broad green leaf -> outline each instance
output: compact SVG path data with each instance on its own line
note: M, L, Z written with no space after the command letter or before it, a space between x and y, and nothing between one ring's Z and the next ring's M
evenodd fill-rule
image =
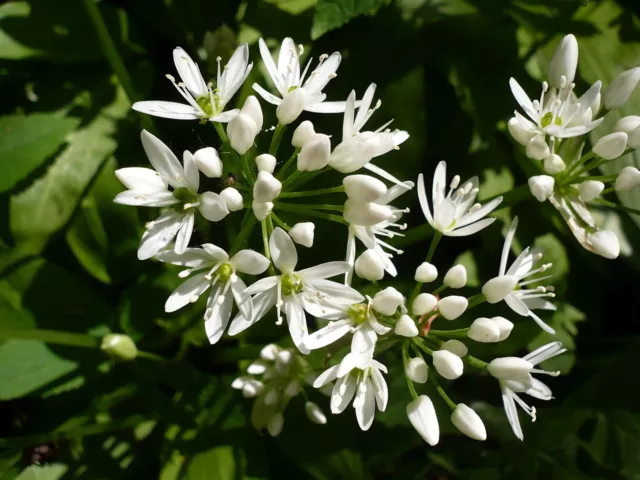
M312 26L311 33L312 39L316 39L323 35L327 32L342 26L356 16L375 14L379 8L390 4L390 0L318 0Z
M25 191L12 197L10 205L10 227L16 242L23 244L31 250L37 252L42 249L51 235L63 227L70 219L90 183L107 157L113 153L117 145L113 137L117 127L117 121L126 115L129 106L125 93L118 87L111 103L101 110L92 120L69 136L69 144L57 158L44 176L39 179Z
M545 272L545 276L552 274L553 278L539 283L542 285L552 284L558 286L569 272L569 259L565 247L554 234L549 233L542 236L536 237L533 247L542 249L543 257L541 262L545 263L551 263L552 267Z
M9 115L0 118L0 193L9 190L35 170L65 142L65 137L80 123L79 119L63 117L57 114L49 114L35 113L30 115Z
M236 478L236 467L234 455L234 447L229 445L218 446L194 456L188 464L185 470L185 474L182 478L185 480L207 480L211 479L222 480L234 480Z
M61 463L51 463L44 465L32 465L26 468L15 480L60 480L70 468L66 465Z
M0 327L9 329L32 328L35 326L34 320L27 311L22 309L20 294L5 280L0 280Z
M269 3L273 4L282 10L293 15L298 15L307 10L315 6L318 0L265 0Z

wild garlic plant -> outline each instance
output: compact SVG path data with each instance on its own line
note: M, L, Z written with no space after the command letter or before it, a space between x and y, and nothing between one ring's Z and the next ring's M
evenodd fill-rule
M532 195L540 202L548 201L559 211L577 240L585 249L609 259L616 259L620 253L619 240L614 232L599 228L589 209L590 205L613 208L635 214L640 212L622 205L618 201L604 198L609 194L631 190L640 186L640 171L632 166L623 167L617 174L603 175L598 168L640 147L640 116L633 115L620 118L611 131L601 137L589 148L588 135L609 115L613 115L626 104L640 80L640 66L621 72L604 90L600 79L579 96L575 91L575 79L579 53L577 39L572 35L567 35L561 41L554 53L548 68L548 78L542 84L542 89L539 98L531 99L514 78L509 79L511 90L523 113L516 111L508 123L508 129L513 138L524 147L527 157L542 163L538 166L542 174L530 177L528 182Z
M384 412L390 399L387 384L390 373L380 360L382 351L396 353L402 360L408 389L413 399L406 408L409 421L426 442L434 446L439 441L439 422L432 400L419 390L429 381L451 410L450 420L463 434L484 441L487 432L478 412L447 394L447 387L467 372L485 373L497 379L508 419L517 438L523 438L516 405L535 419L536 411L519 396L525 394L540 400L551 400L551 390L533 375L556 374L537 367L542 362L565 350L555 341L523 357L502 357L485 361L468 354L467 342L493 343L505 340L517 323L504 317L477 317L472 309L483 303L506 303L516 317L529 317L549 334L555 333L538 314L553 309L554 288L540 284L551 279L541 250L526 248L509 264L517 218L508 231L496 275L471 297L458 293L467 283L466 267L455 264L441 277L432 259L442 238L472 235L492 225L496 219L488 216L502 203L502 197L478 204L479 180L448 176L446 162L439 163L430 182L421 175L416 179L419 204L434 233L424 262L415 266L414 285L405 292L380 283L398 274L393 258L401 252L392 242L407 226L401 221L407 210L393 205L400 196L412 193L415 182L396 178L385 170L379 158L397 149L409 136L406 131L388 129L390 122L369 131L366 126L381 105L373 84L360 97L353 91L344 102L326 100L325 88L335 76L341 61L339 52L321 56L318 63L301 65L302 48L285 38L275 59L262 39L258 47L276 94L257 84L252 86L262 99L276 107L277 127L264 129L261 102L251 95L237 111L226 107L251 71L248 45L240 45L224 69L219 69L215 84L206 82L195 62L179 47L173 53L180 82L169 76L187 104L162 101L136 102L137 111L168 118L212 123L220 137L220 150L210 147L184 153L182 162L159 138L143 130L142 143L152 168L122 168L115 173L128 190L116 196L116 203L162 209L159 218L147 224L138 251L139 259L155 259L182 268L177 275L184 280L166 300L166 312L186 308L207 293L203 317L204 330L211 344L216 344L224 335L237 336L262 319L274 318L276 326L286 323L292 342L264 347L259 356L231 386L254 400L252 419L254 426L276 436L282 431L286 406L299 395L305 399L305 409L312 422L327 423L323 408L309 399L311 387L330 395L329 410L338 415L352 404L361 430L371 428L377 410ZM533 136L527 142L551 141L550 152L574 132L586 133L596 122L571 96L570 78L564 73L554 84L552 104L524 102L532 119L525 124ZM299 265L298 248L314 248L314 220L342 228L347 239L344 258L314 265ZM229 251L211 243L195 246L191 241L197 216L216 224L232 214L242 219L237 233L231 236ZM343 114L343 135L337 140L317 131L309 119L293 126L302 112ZM344 174L342 184L315 190L302 189L309 181L330 170ZM200 188L200 175L218 180L216 192ZM281 218L282 212L299 214L305 221L290 226ZM314 367L309 355L316 350L326 352L324 365ZM262 237L261 253L247 246L254 232ZM255 146L257 135L270 137L268 152ZM572 108L576 126L567 126L566 108ZM291 134L291 148L283 144L287 128ZM313 197L322 201L307 203L302 199Z

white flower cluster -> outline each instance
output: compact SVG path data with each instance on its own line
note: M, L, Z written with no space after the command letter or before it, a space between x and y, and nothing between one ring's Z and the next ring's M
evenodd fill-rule
M394 255L403 253L388 241L407 227L399 221L408 210L390 205L415 186L413 181L401 181L371 161L396 149L409 137L405 131L387 129L388 123L373 131L364 128L381 101L374 102L375 85L370 86L359 101L353 91L344 102L327 102L323 90L339 68L341 54L323 55L313 71L309 62L301 72L302 48L285 38L277 58L273 58L263 40L259 40L259 51L278 96L254 83L253 88L266 102L276 105L277 126L264 132L272 132L268 151L260 151L255 139L263 132L263 110L256 96L248 96L240 110L226 110L228 103L251 72L248 45L239 47L223 70L219 64L216 84L206 83L196 63L179 47L173 55L181 83L169 77L188 104L159 101L139 102L133 106L138 111L173 119L213 122L223 145L219 152L211 147L184 153L182 164L166 145L150 133L142 131L142 144L153 168L122 168L115 173L128 190L115 197L118 203L164 209L158 220L148 223L137 253L140 259L153 258L182 268L178 275L186 280L169 296L164 309L170 313L195 302L209 289L204 312L204 330L213 345L226 333L234 337L273 313L277 326L286 321L295 350L268 345L232 386L254 400L252 423L275 437L282 430L287 403L308 385L330 392L330 412L340 414L351 403L362 431L371 428L376 410L384 411L388 405L387 368L373 357L393 346L401 347L407 384L414 399L407 407L407 416L422 437L432 445L439 441L439 426L433 405L427 395L418 395L414 385L431 381L452 410L451 421L461 432L479 441L487 438L483 422L473 409L448 397L438 378L450 381L462 377L466 365L489 372L500 381L507 416L517 437L523 438L515 404L534 417L536 412L516 395L523 392L546 401L552 397L549 389L531 376L537 364L563 351L556 343L522 358L500 358L487 363L471 356L460 337L485 344L506 340L515 325L504 317L474 318L465 328L434 330L433 323L469 319L471 309L483 302L493 304L503 301L519 316L530 317L548 333L555 333L533 310L553 310L553 288L539 285L551 264L542 264L542 251L527 248L506 268L517 223L515 219L506 239L497 276L483 285L482 292L468 297L457 292L442 296L444 291L466 288L467 272L463 265L455 265L445 273L441 286L423 293L422 286L438 279L438 269L430 262L441 238L477 234L496 220L486 217L502 203L502 196L483 204L476 203L480 184L477 176L463 182L457 174L448 182L445 162L438 163L429 200L422 174L418 179L418 200L434 235L425 261L415 269L415 287L408 294L376 284L387 274L395 277ZM280 212L337 223L347 232L346 261L333 261L299 269L296 243L310 249L314 245L315 224L307 220L289 227L279 216ZM197 214L215 223L240 210L246 210L226 251L211 243L190 247ZM344 112L342 139L334 146L330 137L317 131L309 120L301 122L290 135L293 152L284 162L278 156L287 126L296 121L303 111L323 113ZM306 354L327 347L342 360L316 376ZM310 179L331 170L345 174L341 185L315 190L300 190ZM353 287L354 275L374 283L377 293L366 297ZM242 248L260 223L263 253ZM307 400L305 408L310 420L322 424L327 421L319 406ZM213 191L200 192L200 172L208 178ZM341 204L328 204L323 201L338 194L347 195ZM547 126L541 118L535 134L544 140ZM309 319L318 319L323 327L309 332ZM552 115L552 124L559 125L557 108ZM250 285L247 278L267 273ZM299 203L306 197L324 202ZM358 257L358 241L366 247ZM329 280L341 276L345 282Z
M624 106L640 81L640 66L621 73L602 91L602 81L597 81L581 96L576 96L574 80L578 63L578 44L574 35L566 35L553 54L548 71L548 81L543 81L541 97L532 101L515 79L510 79L511 91L526 116L517 111L507 124L513 138L525 148L528 157L541 162L541 174L530 177L528 182L531 193L540 202L549 201L560 212L578 241L584 248L606 258L615 259L620 254L619 241L614 232L599 228L588 208L589 203L613 207L632 212L638 212L602 198L609 193L627 191L640 186L640 170L629 165L613 175L601 175L597 168L640 147L640 116L625 116L615 124L612 132L601 137L589 151L585 150L588 134L602 123L605 117Z

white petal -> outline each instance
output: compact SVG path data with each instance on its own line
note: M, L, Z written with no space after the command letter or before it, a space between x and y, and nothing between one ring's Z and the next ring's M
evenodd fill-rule
M305 110L309 112L316 113L340 113L345 112L346 106L346 101L323 101L325 102L311 104L305 106Z
M510 78L509 83L512 92L517 102L525 112L532 120L536 120L536 113L533 107L532 102L528 96L522 88L514 78Z
M300 302L295 298L284 301L284 313L286 316L290 334L295 345L303 354L307 354L311 351L304 344L305 337L308 335L308 331L305 313Z
M287 37L282 42L279 53L277 67L279 72L284 80L284 87L288 88L299 84L300 70L298 51L297 47L291 38Z
M318 330L312 334L307 336L304 343L309 350L314 350L322 348L335 342L348 333L352 325L351 320L338 320L340 321L331 322L323 328Z
M171 250L158 253L156 257L159 260L165 263L169 263L175 265L196 268L214 264L215 260L204 250L200 248L187 248L182 254L178 254Z
M176 68L182 81L195 98L208 94L207 86L201 74L198 66L182 48L178 47L173 50L173 57Z
M233 110L228 110L220 113L214 117L209 120L213 122L226 123L227 123L239 113L241 111L238 109L231 109Z
M240 272L252 275L258 275L266 271L270 263L268 259L263 255L253 250L246 249L238 252L231 258L230 263Z
M193 232L194 220L195 216L193 212L189 212L183 217L180 228L176 236L176 242L174 250L178 255L184 253L187 248Z
M269 276L271 277L266 277L259 280L251 285L248 289L248 293L251 295L257 294L269 289L275 288L278 282L279 276Z
M212 257L217 261L223 262L227 262L229 259L228 255L225 250L213 244L206 243L201 246L207 254Z
M165 303L165 312L173 312L181 308L195 300L210 287L211 282L205 278L206 273L202 273L194 276L183 283L174 290Z
M360 328L355 331L352 338L351 347L351 352L368 356L372 356L377 342L377 335L373 329L367 324L363 324Z
M147 168L135 167L130 167L126 168L122 168L115 171L115 174L118 180L128 189L143 193L148 193L165 192L167 189L167 184L155 170Z
M327 84L335 75L341 61L341 56L339 52L334 52L313 72L304 84L304 88L311 94L320 93Z
M352 90L349 95L346 101L343 122L342 142L345 142L351 139L352 135L358 132L354 128L355 111L356 99L356 94L354 90Z
M228 334L232 336L239 334L260 320L276 303L276 291L272 289L257 294L252 300L253 304L253 318L248 319L239 314L232 321L228 331Z
M497 219L493 218L488 218L479 221L470 225L457 229L447 233L446 235L453 237L466 236L471 235L487 227L493 223Z
M354 123L356 131L360 131L360 130L364 125L366 121L366 118L369 113L370 107L374 97L377 86L372 82L367 88L360 103L357 116L356 117Z
M332 320L340 320L346 317L344 305L336 304L332 304L320 297L316 291L308 290L303 290L298 296L298 298L306 312L317 318Z
M220 94L223 101L227 103L240 87L251 71L252 65L248 65L249 57L249 51L247 43L241 45L237 48L225 67L221 76Z
M254 83L252 87L265 101L274 105L279 105L282 101L282 99L270 93L258 84Z
M299 271L298 274L301 278L307 280L324 279L340 275L348 271L350 267L347 262L339 261L333 261L325 263Z
M202 118L205 114L191 105L166 101L140 101L134 103L132 107L135 111L163 118L182 120L196 120Z
M522 300L512 293L506 296L504 300L511 309L516 313L522 316L528 316L530 311L530 310Z
M552 335L556 333L554 329L548 325L534 313L530 310L528 316L532 318L540 328L541 328L546 332Z
M506 236L502 251L499 271L499 275L504 275L506 271L506 267L509 254L511 249L511 245L517 228L518 222L518 217L515 217L512 222L508 232Z
M253 302L251 296L247 292L247 286L241 278L237 277L235 282L231 284L231 291L236 304L237 305L241 315L245 318L251 318L254 316L253 311Z
M533 365L536 365L542 362L567 351L563 347L561 342L557 341L546 344L531 352L523 358Z
M516 406L513 397L515 394L511 391L505 387L502 387L502 398L507 418L515 435L518 439L523 440L523 434L520 423Z
M219 287L211 292L207 304L205 316L205 332L211 344L217 343L222 336L229 322L230 317L233 305L233 297L228 294L220 304L218 300L221 289Z
M261 37L259 40L259 50L264 64L273 82L276 89L282 93L284 81L274 62L273 58L266 44ZM254 86L255 89L255 83Z
M185 186L184 181L185 176L183 167L173 153L163 142L153 135L145 130L141 131L141 140L146 154L150 162L158 173L162 176L163 180L174 188L179 188Z
M558 132L555 136L559 138L567 138L584 135L594 129L601 124L605 117L603 117L589 123L585 125L581 125L565 128Z
M317 291L323 296L338 304L351 304L363 302L364 298L357 290L340 283L323 279L318 279L310 281L310 288Z
M337 378L337 372L340 365L336 365L329 368L322 373L314 380L313 385L314 388L320 388L325 385L333 381Z
M144 260L152 257L162 250L174 239L180 228L184 215L171 211L162 215L154 222L153 226L145 231L141 240L138 250L138 259Z
M538 399L547 401L553 399L552 391L549 387L542 382L534 378L532 382L532 386L526 391L527 394L533 397Z
M161 207L173 205L180 202L173 196L172 192L165 191L161 192L148 193L132 190L127 190L120 193L114 198L114 203L125 205L134 206Z
M474 222L484 217L493 211L502 201L503 197L498 197L483 205L476 211L472 213L464 215L456 225L456 228L461 228Z
M188 150L183 153L183 162L185 177L185 185L193 192L197 192L199 188L199 170L197 165L193 156Z
M346 376L339 379L335 384L332 393L330 406L332 414L338 414L344 411L351 401L356 390L357 384L354 378L350 376ZM343 395L338 395L343 384L347 387Z
M276 227L270 237L269 244L270 251L273 264L283 273L290 273L294 271L298 261L298 255L294 243L288 234L279 227Z
M433 224L433 218L429 206L427 199L424 181L424 177L421 173L418 177L417 186L419 202L424 215L427 220L429 224Z
M455 220L457 208L455 203L448 199L446 199L438 203L434 203L434 224L437 229L441 231L446 231L450 229L452 224Z
M442 202L445 198L447 185L446 174L446 162L441 160L438 164L434 173L432 188L432 201L434 205L434 220L436 216L436 205Z
M213 222L217 222L223 219L229 214L229 210L221 196L213 192L203 192L199 197L200 205L198 206L198 210L202 215L206 219Z
M375 408L376 404L375 393L373 386L369 380L367 380L365 392L358 392L358 395L362 395L361 401L355 407L357 420L360 427L363 431L367 431L371 426L373 422L375 414Z
M375 391L376 403L379 411L385 411L388 403L388 388L386 382L379 369L375 368L371 368L371 378Z

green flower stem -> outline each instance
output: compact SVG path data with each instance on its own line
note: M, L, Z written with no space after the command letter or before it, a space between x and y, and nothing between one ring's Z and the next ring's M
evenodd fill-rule
M603 183L607 183L615 181L617 177L617 173L612 175L595 175L583 177L580 178L581 181L593 180L598 181L602 181Z
M298 170L295 170L287 179L282 182L282 190L285 191L299 176L303 174L304 173Z
M468 303L467 310L485 302L486 302L486 299L482 293L480 293L468 298Z
M253 186L255 182L256 178L249 162L249 159L247 154L246 153L242 155L241 154L241 158L242 166L246 172L247 179L251 187L252 186Z
M406 373L406 368L408 363L410 359L408 348L410 342L409 340L405 340L402 345L402 352L403 366ZM413 382L405 373L405 377L409 391L411 395L414 400L418 398L418 395L413 384Z
M269 153L275 157L277 157L277 153L279 148L280 143L286 129L286 125L278 124L273 134L269 149Z
M298 189L300 188L318 176L322 174L332 170L333 169L328 166L316 171L311 172L307 172L307 174L292 185L292 189Z
M269 260L270 264L269 265L269 271L271 276L274 276L276 274L271 258L269 246L269 236L267 220L266 218L265 220L261 221L261 226L263 243L264 253L265 257Z
M0 339L14 339L35 340L53 344L90 348L100 348L102 338L90 335L52 330L34 329L2 329L0 332Z
M629 207L605 200L605 199L598 198L593 201L594 203L612 208L617 210L636 215L640 215L640 210Z
M430 262L432 259L435 252L437 246L443 236L442 232L435 230L432 239L426 258L425 262ZM417 282L415 287L410 296L409 306L413 300L420 292L421 288L423 284L422 282Z
M291 197L295 198L299 197L314 196L333 193L341 193L345 191L344 186L336 186L336 187L305 191L297 192L287 192L280 195L279 194L279 198L286 198Z
M466 338L469 328L462 328L464 329L448 330L437 330L431 329L428 334L439 337L452 338Z
M596 154L592 151L591 151L581 157L578 161L569 167L566 171L565 176L569 176L573 171L586 162L590 160L595 157L596 157Z
M443 292L447 287L447 286L443 284L444 285L442 285L432 292L432 295L437 295Z
M282 180L285 175L287 171L296 159L300 151L300 148L295 148L294 152L290 158L280 167L276 176L277 179L282 181Z
M221 140L225 145L229 145L229 140L227 135L221 123L217 122L211 122L214 126Z
M342 216L336 215L314 210L307 207L303 207L299 205L290 204L284 203L277 203L274 208L285 211L321 218L331 221L339 223L343 225L348 225Z
M433 384L435 388L439 394L451 409L452 411L456 409L457 405L451 399L440 384L435 374L430 374L428 378Z
M416 337L415 337L411 339L416 346L421 350L428 354L430 356L434 355L433 354L433 350L425 345L424 343L424 339Z
M237 252L250 234L252 230L257 222L257 218L253 214L250 208L249 208L243 219L242 226L240 232L236 238L236 240L231 249L231 253L232 255Z
M345 206L341 205L321 204L304 204L296 203L295 206L302 209L325 210L330 211L343 212ZM292 205L290 204L285 204L278 202L278 206L287 205Z
M463 362L473 367L480 369L486 369L488 365L488 363L476 357L469 355L465 355L467 356L462 357Z
M285 223L273 212L270 215L270 216L276 224L288 232L292 228L289 226Z

